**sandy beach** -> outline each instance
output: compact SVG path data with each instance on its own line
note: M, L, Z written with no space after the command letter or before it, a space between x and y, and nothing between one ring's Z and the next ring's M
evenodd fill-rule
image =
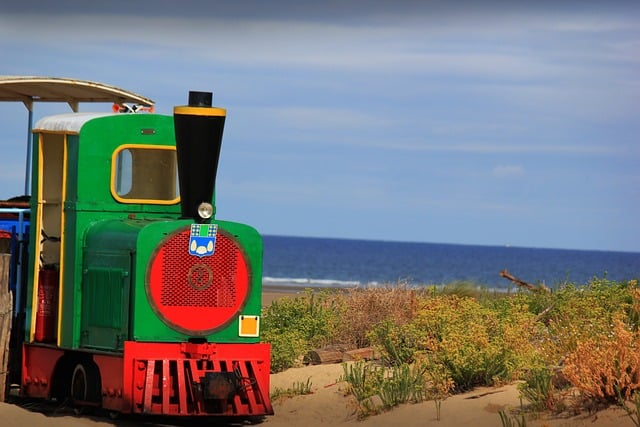
M311 382L311 394L277 399L273 402L275 416L266 417L261 424L266 427L297 426L311 427L331 425L336 426L367 427L396 425L405 427L432 426L446 427L467 426L503 426L498 411L511 411L514 418L522 404L516 384L492 388L478 388L467 393L451 396L442 402L439 421L434 402L402 405L390 411L361 420L356 415L354 402L350 396L345 395L345 384L338 381L343 372L342 364L327 364L288 369L283 372L271 375L271 390L291 388L295 383ZM148 420L126 416L113 421L106 416L76 416L70 408L63 408L37 403L16 402L12 403L0 403L0 427L92 427L148 425L152 426L169 424L154 424L155 420ZM559 415L527 413L526 426L562 427L567 426L585 427L635 426L623 409L613 407L592 414L584 413L570 416L565 413ZM264 292L265 305L302 289L269 289Z
M274 301L284 297L294 297L305 291L305 289L301 287L286 287L270 287L263 291L262 298L262 306L265 307L270 305Z
M293 426L316 427L324 426L365 427L391 426L416 427L434 426L443 427L473 426L482 427L496 427L503 426L498 413L502 410L518 410L521 404L516 384L493 388L478 388L468 393L451 396L442 402L440 420L438 420L434 402L403 405L388 412L361 420L356 417L353 400L344 394L344 384L336 381L343 372L340 363L293 368L271 376L271 390L291 388L294 383L310 381L312 394L278 399L273 402L275 415L265 418L260 425L267 427L288 427ZM112 420L106 416L77 416L68 408L59 408L39 404L21 405L0 402L0 427L102 427L113 426L126 427L144 424L151 427L170 424L157 424L146 419L128 417ZM571 427L633 427L633 423L621 408L610 408L590 415L585 413L569 417L564 414L558 418L548 414L527 414L527 426Z

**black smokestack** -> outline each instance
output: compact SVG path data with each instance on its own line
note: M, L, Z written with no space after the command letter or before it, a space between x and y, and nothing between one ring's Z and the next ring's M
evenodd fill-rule
M212 92L189 91L189 106L174 106L174 120L181 202L182 218L192 218L198 222L203 222L197 211L199 205L203 202L212 203L226 113L225 109L212 107Z

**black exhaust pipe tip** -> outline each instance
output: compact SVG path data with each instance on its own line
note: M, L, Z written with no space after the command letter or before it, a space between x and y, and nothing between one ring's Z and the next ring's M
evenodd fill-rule
M212 99L213 95L212 92L189 91L188 105L192 107L212 107Z

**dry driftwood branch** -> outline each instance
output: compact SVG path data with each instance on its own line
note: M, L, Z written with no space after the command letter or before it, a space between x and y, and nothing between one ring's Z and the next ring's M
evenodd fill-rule
M325 364L338 363L342 362L343 356L343 352L337 351L317 349L309 352L307 356L309 363L313 365L320 364Z
M318 349L308 352L305 358L306 362L313 365L320 364L328 364L339 363L347 361L362 360L370 360L379 358L379 354L371 347L348 350L344 348L328 346L322 349Z
M541 312L536 316L535 321L540 321L554 308L556 304L554 303L552 303L552 304Z
M500 272L500 276L509 280L517 285L533 292L543 292L550 293L550 289L546 287L546 286L542 284L538 285L533 285L529 283L517 278L509 273L506 269L505 269Z

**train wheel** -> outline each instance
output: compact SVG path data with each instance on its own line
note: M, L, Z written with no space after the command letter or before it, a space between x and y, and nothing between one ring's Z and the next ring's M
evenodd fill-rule
M79 363L76 365L71 378L71 397L73 402L77 407L76 412L81 413L86 412L86 409L93 408L100 406L101 399L100 388L100 375L97 366L91 362L87 363Z
M75 365L73 360L66 356L62 356L56 365L52 379L51 392L51 397L61 404L69 401L71 388L70 386L73 369Z

